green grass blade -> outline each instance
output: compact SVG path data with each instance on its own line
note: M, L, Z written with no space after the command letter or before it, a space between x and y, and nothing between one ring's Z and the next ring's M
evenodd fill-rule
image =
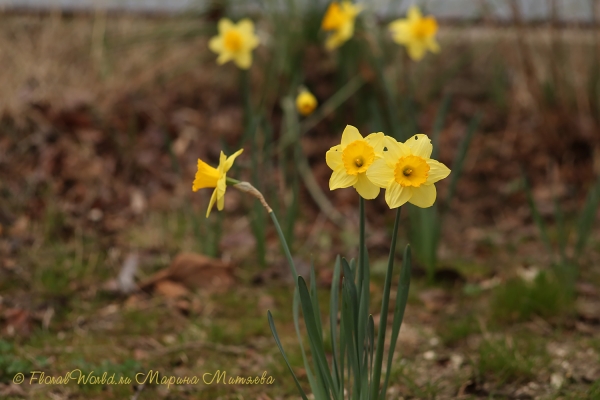
M566 267L568 263L567 262L566 253L567 241L568 239L565 225L564 214L562 208L559 203L555 196L553 200L554 204L555 215L557 226L557 238L559 249L560 259L562 267Z
M385 395L389 382L392 366L393 357L405 311L410 287L411 271L411 256L410 245L407 245L404 252L402 268L400 275L398 289L396 297L394 316L392 326L392 331L387 363L387 368L384 383L379 395L371 398L376 399L385 400Z
M352 396L348 397L354 399L360 394L360 370L358 345L356 339L356 326L355 317L356 313L352 306L353 301L351 287L354 284L348 284L348 280L344 277L342 291L344 299L342 310L344 318L344 330L345 340L348 356L348 364L349 372L348 377L349 391L352 383Z
M452 165L452 172L450 176L450 182L447 195L441 211L445 212L449 207L456 190L457 184L462 172L462 171L466 157L472 138L478 127L481 119L480 113L471 120L467 128L466 134L460 144L456 155Z
M270 311L268 311L268 319L270 328L277 345L293 378L298 389L301 395L303 400L308 400L308 399L297 378L291 366L285 353L278 335L276 330L272 316Z
M300 275L298 278L298 286L301 305L310 345L313 358L316 360L316 367L317 374L325 386L327 393L332 392L334 399L337 399L337 393L335 389L323 345L323 339L319 332L316 321L317 316L315 316L310 294L305 281Z
M439 152L439 137L442 129L444 125L451 101L451 95L447 94L443 99L436 116L431 137L433 147L432 158L437 160Z
M369 299L370 277L368 261L368 256L366 248L365 231L365 200L360 196L359 203L359 258L357 275L358 312L357 327L356 337L357 335L358 353L359 357L364 357L364 350L365 336L367 327L369 307Z
M534 221L540 233L541 238L543 243L546 247L549 253L552 253L552 247L546 226L540 214L533 198L532 191L528 180L524 172L522 172L523 176L523 184L529 207Z
M341 365L340 355L338 346L337 337L338 314L339 308L339 290L341 263L341 257L338 255L335 262L330 295L330 338L332 346L333 358L334 382L339 391L342 386L342 380L341 373L343 370L343 365Z
M597 180L595 185L591 188L589 192L577 225L577 239L575 249L575 256L577 260L583 251L591 230L594 225L596 213L600 203L600 176Z
M317 380L311 369L304 347L303 340L300 330L299 323L299 303L300 303L298 287L296 287L294 291L293 304L293 315L294 325L301 352L302 357L308 380L314 395L318 398L325 398L327 392L325 388L321 382Z
M383 355L387 324L387 319L391 286L396 248L397 237L400 219L400 214L401 208L399 207L396 212L396 214L390 247L390 251L388 260L388 264L384 284L384 290L382 302L379 327L376 352L373 370L373 377L371 381L371 398L376 400L379 389L381 372L383 361Z
M314 259L311 263L310 280L310 290L311 300L313 307L313 311L315 316L315 320L318 330L320 338L323 338L322 326L320 309L318 301L318 296L317 292L316 279L314 267Z
M349 295L348 302L349 302L348 306L352 312L352 316L358 315L358 298L356 286L353 279L353 274L347 262L343 263L344 281L346 284ZM352 320L353 322L352 327L354 332L357 332L358 330L355 319L353 316Z

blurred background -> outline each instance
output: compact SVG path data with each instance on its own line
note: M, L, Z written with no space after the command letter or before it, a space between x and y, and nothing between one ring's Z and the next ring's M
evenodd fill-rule
M306 384L291 317L292 281L270 220L258 202L228 189L223 210L204 218L211 190L191 191L198 157L216 166L221 149L227 154L245 148L229 176L249 181L262 191L278 216L302 275L306 276L313 261L325 304L336 255L357 256L358 200L353 188L329 192L325 152L337 143L346 124L357 126L363 135L380 130L402 141L417 133L427 133L435 145L434 156L453 170L449 178L439 183L437 206L427 210L404 206L398 249L411 242L414 252L413 281L392 375L391 398L599 399L600 393L600 230L597 216L600 193L600 2L593 0L445 0L368 2L357 20L354 37L333 53L326 50L320 24L329 2L309 0L201 1L0 0L0 398L276 399L297 398L297 392L268 328L266 313L271 310L290 361ZM276 379L271 386L182 385L47 385L13 384L13 375L37 370L56 377L77 368L129 377L154 369L165 375L192 376L221 369L229 375L254 376L266 371ZM250 71L239 71L231 62L219 67L207 44L221 17L253 19L260 42ZM415 63L388 35L387 23L404 16L411 3L438 19L441 51ZM373 277L372 312L378 313L394 214L381 196L367 203L367 237ZM293 103L301 85L315 94L320 106L308 117L299 116Z

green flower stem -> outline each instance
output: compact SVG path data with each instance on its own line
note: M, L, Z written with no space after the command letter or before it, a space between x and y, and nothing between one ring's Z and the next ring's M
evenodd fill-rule
M394 260L396 249L397 236L400 218L400 214L401 208L399 207L397 211L393 230L387 269L384 286L384 293L383 295L377 343L373 374L371 382L371 399L377 399L378 395L383 358L384 345L385 341L389 300L393 272Z
M357 288L359 295L359 297L362 292L363 274L365 266L366 254L365 231L365 211L364 213L365 202L363 197L359 195L359 256L358 273ZM360 303L360 297L359 300Z
M226 177L226 183L228 186L232 186L240 183L241 182L237 180L232 178Z
M271 210L269 214L275 226L282 247L287 260L293 275L296 286L298 285L298 275L292 256L283 232L277 219L274 212Z

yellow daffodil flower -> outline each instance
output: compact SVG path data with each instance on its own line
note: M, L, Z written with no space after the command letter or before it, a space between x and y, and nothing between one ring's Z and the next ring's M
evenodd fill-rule
M443 164L430 158L433 148L430 140L425 134L417 134L403 143L399 143L395 139L385 136L384 145L387 150L383 152L383 158L375 160L367 172L367 176L371 182L378 186L386 189L385 200L390 208L396 208L408 202L422 208L427 208L434 204L436 197L436 190L434 183L447 177L451 171Z
M389 24L389 30L391 31L393 40L398 44L406 46L409 56L415 61L421 60L424 56L427 50L435 53L439 52L440 47L435 38L435 35L438 29L438 25L434 17L431 16L423 17L420 10L417 6L411 6L408 11L406 19L399 19L394 21Z
M354 27L356 16L362 11L362 7L351 3L350 1L342 1L341 3L334 1L329 6L322 21L322 29L326 31L333 31L326 41L326 47L328 50L332 50L340 46L352 37L354 32Z
M198 170L195 176L192 188L195 193L198 189L209 188L215 188L212 194L206 214L207 219L215 203L217 203L217 207L219 211L223 210L224 204L224 197L226 189L226 174L232 166L234 161L244 150L240 149L228 158L221 150L219 164L216 169L198 158Z
M342 135L341 144L333 147L326 153L326 160L327 164L333 171L329 184L330 190L353 186L362 197L366 199L374 199L379 194L380 188L370 181L366 173L373 164L383 156L384 136L382 132L369 134L365 139L354 126L347 125Z
M303 88L298 95L296 99L296 107L298 112L303 116L308 116L314 111L317 106L317 100L314 95L307 90Z
M236 24L226 18L222 18L218 24L218 29L219 35L212 38L209 42L209 49L218 54L217 63L221 65L231 60L233 60L238 67L242 69L249 69L252 63L252 50L258 46L259 40L254 31L254 25L252 21L248 19L242 19Z

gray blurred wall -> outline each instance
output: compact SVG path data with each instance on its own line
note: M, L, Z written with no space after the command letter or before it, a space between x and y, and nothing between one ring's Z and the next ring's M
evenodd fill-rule
M208 0L0 0L0 9L14 9L45 10L60 9L68 11L86 11L100 9L147 12L165 12L176 13L194 10L203 10L212 2ZM357 0L358 3L368 4L377 13L383 15L402 15L410 4L418 4L432 14L439 18L447 18L470 19L486 16L501 20L509 20L512 15L508 0ZM599 0L556 0L558 18L563 21L572 21L591 22L593 13L592 3ZM551 18L550 0L516 0L524 18L528 20L546 20ZM275 3L284 4L288 0L229 0L228 4L255 9L260 9L262 4L270 4ZM296 3L310 4L315 0L295 0ZM328 0L317 0L324 4Z

